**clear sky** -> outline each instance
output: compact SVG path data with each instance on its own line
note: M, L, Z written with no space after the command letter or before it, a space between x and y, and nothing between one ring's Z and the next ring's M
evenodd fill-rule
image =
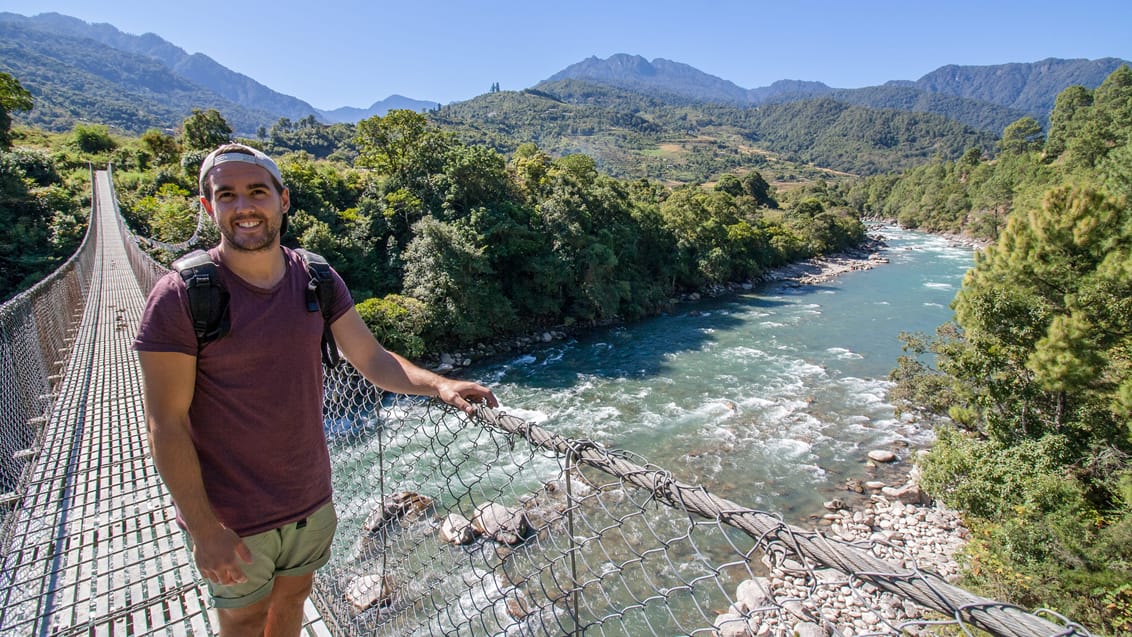
M200 53L275 90L327 110L343 106L366 107L393 94L443 103L468 99L485 92L497 81L503 90L524 89L587 57L626 53L684 63L748 89L783 79L820 81L837 88L858 88L896 79L913 80L946 64L981 65L1036 61L1049 57L1094 59L1112 56L1132 61L1132 0L1034 0L1026 3L983 0L816 1L710 0L464 0L350 0L346 1L244 0L0 0L0 10L27 16L53 11L94 23L108 23L129 34L155 33L190 53Z

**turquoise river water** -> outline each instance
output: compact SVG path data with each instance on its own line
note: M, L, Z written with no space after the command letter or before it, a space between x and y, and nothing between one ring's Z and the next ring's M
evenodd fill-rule
M679 306L676 312L627 326L594 331L582 337L469 369L461 375L492 384L505 410L562 434L633 452L672 472L680 481L704 485L712 492L749 507L781 513L787 521L798 522L821 511L821 501L843 491L847 479L869 479L865 455L873 448L893 448L905 464L913 450L931 442L932 432L907 418L898 418L886 397L890 384L886 379L901 353L900 332L930 332L953 316L949 306L973 260L972 250L940 237L885 227L877 230L888 242L882 253L890 262L865 271L850 272L820 286L770 284L740 295Z

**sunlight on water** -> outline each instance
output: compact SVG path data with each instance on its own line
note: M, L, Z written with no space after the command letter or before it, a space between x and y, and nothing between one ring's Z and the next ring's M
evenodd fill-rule
M629 326L596 331L581 338L472 368L465 374L492 384L505 410L568 436L594 439L607 446L631 450L674 472L681 480L702 483L715 493L751 507L777 511L796 522L820 511L820 502L841 489L848 478L866 479L865 454L873 448L893 448L906 459L910 448L930 442L930 432L897 417L886 399L889 384L886 377L901 352L898 336L901 331L930 333L953 316L949 306L973 257L971 250L938 237L885 228L889 263L868 271L850 273L820 286L772 285L744 295L680 306L675 313Z

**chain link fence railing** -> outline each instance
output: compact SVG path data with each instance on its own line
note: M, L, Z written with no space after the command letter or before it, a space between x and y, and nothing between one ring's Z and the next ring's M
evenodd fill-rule
M0 538L5 548L10 538L7 528L10 512L18 506L27 485L29 462L41 446L42 429L53 406L53 391L66 371L64 367L85 305L97 246L94 223L90 225L78 250L56 271L32 287L0 305L0 505L5 524L0 529Z
M677 476L627 451L610 450L592 441L566 438L518 418L484 408L472 419L438 402L383 395L348 368L327 373L326 428L335 468L336 501L341 519L331 563L318 574L316 595L325 621L343 635L831 635L968 634L981 630L997 635L1086 635L1088 631L1051 612L1037 614L967 593L919 564L924 559L898 538L854 540L788 525L776 514L753 510L714 496L702 486L681 483Z
M346 364L325 374L325 429L333 460L339 525L331 562L317 574L313 599L334 635L603 635L840 636L917 634L1089 635L1086 629L1049 611L1032 612L969 594L921 564L932 564L923 547L892 532L856 536L789 526L780 516L727 501L632 453L587 440L571 439L498 411L482 409L471 418L439 402L382 393ZM53 361L6 368L2 411L24 394L36 397L31 412L43 413ZM134 271L144 291L166 270L149 258L120 221ZM17 440L33 415L4 421L3 440ZM2 345L6 364L29 337L13 338L5 322ZM46 301L53 310L70 312L82 302L63 296ZM29 390L8 390L8 384L28 384ZM878 532L865 519L856 525Z

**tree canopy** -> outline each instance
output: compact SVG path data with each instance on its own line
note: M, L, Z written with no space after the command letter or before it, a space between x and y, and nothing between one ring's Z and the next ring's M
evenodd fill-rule
M1132 426L1132 165L1127 160L1132 154L1132 72L1123 66L1093 92L1071 87L1057 99L1049 139L1043 143L1031 123L1021 120L1007 128L995 162L970 161L925 166L891 183L887 206L909 200L924 223L978 224L977 204L995 209L999 240L979 254L954 303L955 323L942 326L934 339L908 335L905 355L894 372L895 396L905 409L941 418L940 439L923 464L923 483L931 493L967 513L975 532L967 548L969 583L997 598L1027 606L1053 608L1091 627L1122 634L1132 628ZM953 212L924 204L957 198Z
M10 132L12 121L11 114L14 112L31 110L33 106L32 96L19 82L16 78L7 73L0 72L0 150L6 150L11 148L11 137Z

